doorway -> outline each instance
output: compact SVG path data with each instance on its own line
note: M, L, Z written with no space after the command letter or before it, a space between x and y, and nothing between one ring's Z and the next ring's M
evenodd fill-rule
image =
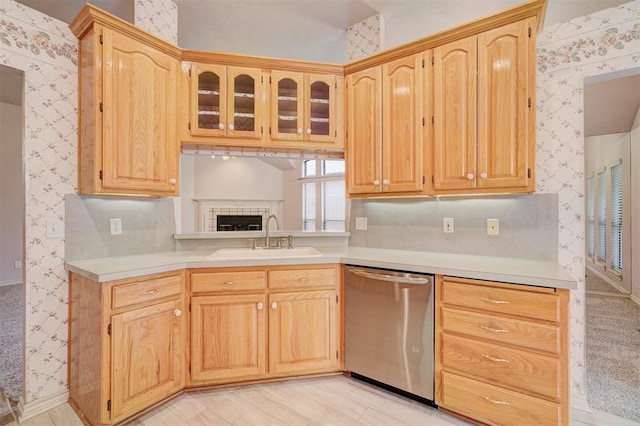
M23 72L4 66L0 66L0 140L0 367L0 391L4 397L0 403L0 419L10 411L7 402L13 407L22 396L24 387L24 308L25 292L24 281L25 187L23 151L24 108L23 97L24 76Z

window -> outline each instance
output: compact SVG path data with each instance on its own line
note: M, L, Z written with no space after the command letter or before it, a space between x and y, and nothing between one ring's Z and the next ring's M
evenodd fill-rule
M594 177L590 176L586 181L587 191L586 201L587 223L587 252L589 258L593 259L595 252L595 219L594 215L595 211L594 206Z
M622 222L623 218L622 207L622 164L619 163L611 168L611 213L610 217L611 229L611 268L620 273L622 272Z
M598 194L598 260L601 262L606 264L607 255L606 250L607 245L606 242L607 213L606 180L606 175L604 170L597 174Z
M302 187L303 195L303 230L312 230L345 231L345 189L344 174L345 168L343 160L305 160L303 167Z

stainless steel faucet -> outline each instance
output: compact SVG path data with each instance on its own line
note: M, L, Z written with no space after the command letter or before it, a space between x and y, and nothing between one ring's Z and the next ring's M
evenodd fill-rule
M276 224L276 230L279 229L279 224L277 216L274 213L267 218L265 228L266 232L265 241L265 248L269 248L271 247L270 240L270 236L269 234L270 230L269 225L272 218L275 220Z

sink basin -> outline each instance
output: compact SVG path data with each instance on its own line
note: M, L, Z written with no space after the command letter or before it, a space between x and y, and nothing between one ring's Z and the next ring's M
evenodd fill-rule
M257 259L269 259L292 258L301 258L318 257L323 255L319 251L312 247L297 247L290 249L270 249L258 248L254 249L248 248L241 248L219 249L208 256L207 260L234 260Z

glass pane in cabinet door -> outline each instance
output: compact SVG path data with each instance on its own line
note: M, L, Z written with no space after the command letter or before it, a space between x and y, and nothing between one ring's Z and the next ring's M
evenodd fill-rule
M291 134L297 133L298 126L297 105L298 101L297 96L297 82L288 78L278 81L278 133Z
M255 81L252 77L243 74L234 78L234 129L237 131L255 131L255 110L256 106L255 97L255 90L256 86Z
M311 134L318 135L330 135L329 108L330 104L329 85L323 82L314 82L311 86L310 113L310 118Z
M210 72L203 72L198 77L198 127L204 129L218 129L220 121L220 77L214 73Z

